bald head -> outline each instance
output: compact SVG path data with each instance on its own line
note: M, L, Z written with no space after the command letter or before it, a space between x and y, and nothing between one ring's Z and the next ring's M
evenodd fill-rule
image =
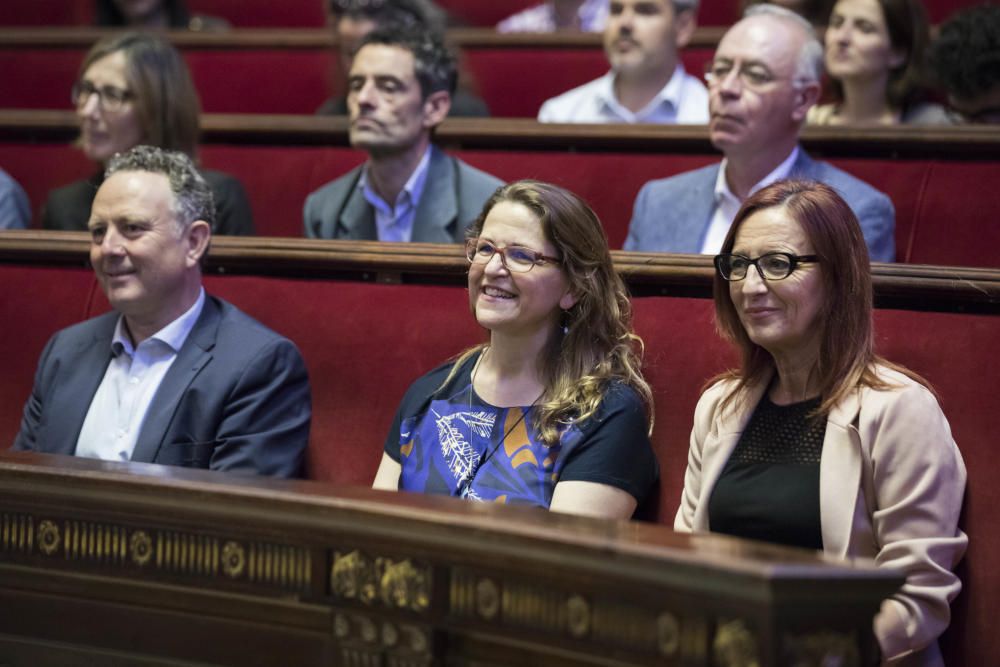
M714 58L709 84L710 100L710 135L714 145L730 157L773 155L782 158L790 153L797 141L798 133L809 109L819 97L819 77L823 51L808 23L790 11L769 4L754 7L722 37Z

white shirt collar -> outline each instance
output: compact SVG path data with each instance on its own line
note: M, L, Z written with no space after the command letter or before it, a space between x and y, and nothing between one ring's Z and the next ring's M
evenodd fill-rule
M764 187L776 181L787 177L799 156L800 148L796 145L788 157L784 160L771 172L749 190L748 197ZM717 205L726 198L735 201L740 201L730 190L726 179L727 159L723 159L718 173L714 190L715 201Z
M175 353L180 350L201 314L205 301L205 292L202 286L195 303L182 315L151 336L148 340L156 340L170 347ZM123 314L118 319L113 336L111 345L114 356L123 351L132 356L135 350L131 340L125 328L125 320Z
M675 112L679 111L682 100L682 90L686 75L686 71L682 64L678 63L671 77L667 83L650 101L647 105L637 112L632 112L620 104L615 94L615 73L610 71L598 81L597 96L602 105L621 118L631 120L642 119L650 115L658 108L666 104Z

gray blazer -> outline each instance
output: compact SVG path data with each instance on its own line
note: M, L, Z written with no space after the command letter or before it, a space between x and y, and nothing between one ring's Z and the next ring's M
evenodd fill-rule
M715 210L714 190L720 167L720 163L664 179L650 181L644 185L637 196L627 238L624 245L625 250L653 252L699 253ZM895 255L894 228L894 206L887 196L866 183L827 163L812 159L802 149L788 176L820 181L836 189L856 214L869 249L871 261L893 262Z
M156 391L142 425L131 461L288 477L300 476L310 428L311 404L309 383L304 363L295 345L224 301L207 296L202 313ZM12 449L72 455L89 408L111 360L111 343L119 313L111 312L57 332L48 343L40 359L33 389L25 407L20 431Z
M449 243L463 242L466 228L478 217L484 203L504 182L432 147L427 176L422 194L416 210L411 241L418 242ZM374 210L357 186L363 169L363 165L320 188L307 197L304 208L305 235L310 238L372 240L378 240Z

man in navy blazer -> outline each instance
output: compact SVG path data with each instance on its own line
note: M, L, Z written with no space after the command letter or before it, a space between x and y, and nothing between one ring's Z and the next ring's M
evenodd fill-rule
M723 35L706 77L709 85L710 139L726 156L722 163L645 184L637 197L624 249L637 251L717 254L742 201L764 186L783 178L800 178L821 181L837 189L857 215L873 261L894 261L894 208L887 195L828 163L812 160L798 145L798 136L809 108L817 101L820 91L823 51L808 22L793 13L773 4L753 5L742 19Z
M206 295L201 283L201 262L209 246L214 212L211 190L186 155L141 145L112 159L94 201L88 225L92 239L91 260L97 277L114 311L57 332L45 347L13 448L112 460L135 461L288 477L300 475L309 433L311 411L309 383L303 359L294 345L226 302Z
M351 146L367 151L369 159L361 166L309 194L304 207L305 236L319 238L448 243L463 242L466 228L477 218L485 202L503 182L432 146L431 131L448 116L457 77L456 63L438 36L423 30L400 29L376 29L365 37L354 57L348 79L348 98Z

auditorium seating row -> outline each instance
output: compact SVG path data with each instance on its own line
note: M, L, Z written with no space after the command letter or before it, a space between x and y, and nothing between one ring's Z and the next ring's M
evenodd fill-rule
M308 458L310 478L341 484L370 484L390 422L403 392L414 378L484 337L469 314L463 274L465 262L456 247L442 246L256 239L217 239L210 268L215 272L206 278L206 287L298 343L308 366L313 390L313 424ZM936 388L968 466L969 480L963 523L971 538L969 553L960 570L966 588L953 606L955 622L944 643L949 664L987 664L987 656L1000 655L1000 636L991 630L1000 581L993 557L1000 549L1000 534L995 529L1000 493L993 477L996 414L1000 414L1000 395L994 390L1000 373L1000 356L990 352L1000 337L1000 272L981 270L936 270L931 267L881 266L876 275L877 299L898 306L876 310L877 352L926 376ZM669 525L680 495L694 404L706 379L733 363L733 355L714 333L711 299L706 298L711 267L707 258L683 256L647 256L616 253L616 263L628 279L634 294L635 327L646 343L644 370L655 391L655 446L662 468L662 487L647 516ZM20 409L30 390L34 367L44 342L57 329L106 310L107 305L90 271L82 267L88 246L84 234L15 232L0 236L0 317L8 324L0 329L5 381L0 386L0 440L11 442L18 427ZM348 276L343 280L322 279L333 275Z
M264 0L187 0L186 4L192 12L225 18L235 27L322 26L326 20L325 7L326 0L286 0L277 3ZM0 5L0 25L87 25L93 21L92 0L37 0L33 2L6 2ZM526 7L538 4L541 0L437 0L437 4L448 11L457 23L476 26L493 26L500 20ZM700 5L698 18L701 25L730 25L738 17L741 5L740 0L704 0ZM931 21L938 22L957 9L974 4L975 0L926 0Z
M903 263L1000 267L1000 227L993 222L994 211L1000 210L1000 189L982 186L1000 181L1000 162L997 158L998 138L968 127L939 131L937 144L923 131L914 133L904 129L875 132L856 132L854 140L842 130L814 129L805 133L804 147L887 193L895 203L897 260ZM528 121L449 121L439 129L439 140L460 158L507 181L532 177L568 187L590 202L606 227L611 248L623 247L636 194L643 183L718 161L703 128L597 128L599 133L574 127L555 129ZM302 236L301 209L307 194L363 162L364 155L347 147L344 121L310 118L205 117L206 135L201 155L204 166L230 173L241 179L250 197L258 233L267 236ZM0 113L0 164L24 186L37 214L51 188L88 176L94 167L67 142L75 131L71 114Z
M264 35L220 35L194 36L172 35L191 69L205 112L312 114L328 97L343 90L331 36L327 31L311 31L290 38L277 30ZM605 74L608 66L597 35L544 37L500 36L488 31L460 31L454 42L462 57L462 66L476 92L484 99L494 117L534 117L545 100ZM86 51L104 33L94 30L77 31L68 35L55 30L24 35L0 31L0 70L6 73L0 81L0 97L4 107L69 109L69 93ZM685 68L699 76L713 52L719 31L701 31L695 45L682 52Z

